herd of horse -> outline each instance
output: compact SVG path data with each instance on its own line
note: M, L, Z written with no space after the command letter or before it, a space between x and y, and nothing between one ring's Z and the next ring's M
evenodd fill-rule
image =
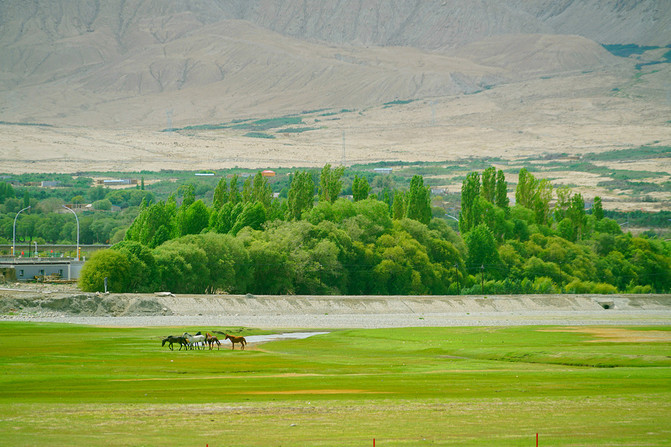
M218 350L222 344L218 337L211 335L208 331L204 336L200 331L193 335L186 332L181 336L174 336L170 335L163 339L162 346L168 345L171 351L174 344L179 344L179 351L183 347L186 349L204 349L207 345L211 351L216 344ZM235 344L238 343L243 351L247 343L245 337L231 335L224 332L212 331L225 336L224 340L231 340L232 349L235 349Z

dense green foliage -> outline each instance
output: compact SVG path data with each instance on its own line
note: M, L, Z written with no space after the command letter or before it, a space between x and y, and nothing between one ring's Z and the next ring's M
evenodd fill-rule
M226 235L239 243L253 281L229 275L227 282L210 281L174 290L298 293L527 293L595 291L608 292L668 292L669 247L654 230L636 237L621 231L636 227L664 229L671 224L671 212L645 213L641 211L622 213L605 210L597 196L590 211L585 199L564 186L554 189L549 180L534 178L538 166L529 165L520 171L515 203L511 207L505 173L484 164L481 159L469 159L452 165L443 163L378 163L344 170L340 167L293 172L277 168L278 175L271 178L237 169L218 176L200 177L181 172L140 173L142 179L134 188L116 189L93 185L91 177L26 174L12 177L12 184L0 181L0 242L11 242L15 217L17 242L23 247L46 243L75 243L77 226L73 215L62 208L62 204L79 204L80 242L84 244L135 241L149 249L151 256L164 255L161 273L156 262L150 269L154 283L123 282L127 290L169 288L168 272L177 273L167 253L184 247L158 250L165 243L188 236L200 237L205 234ZM665 183L630 182L629 178L647 179L647 172L609 170L583 161L578 162L611 174L614 182L625 182L628 186L666 188ZM436 177L422 178L422 171L440 176L449 171L462 181L462 192L429 189L440 185ZM348 240L325 237L322 231L295 229L306 222L315 227L331 222ZM266 253L264 243L281 231L294 232L293 240ZM641 147L621 155L658 157L665 154L667 148ZM434 234L428 237L399 223L409 219ZM567 167L551 157L544 165L550 170ZM372 173L372 167L393 166L392 174ZM560 256L549 252L546 247L560 245L566 252ZM449 260L439 257L444 244L451 244ZM35 186L46 180L60 184L56 187ZM609 153L585 155L587 159L608 157ZM463 174L464 167L479 167L480 171ZM204 272L185 261L182 268ZM276 267L286 273L281 279L273 275ZM99 282L93 281L87 287L100 290ZM18 211L31 205L17 217Z
M315 198L316 183L307 171L293 174L287 200L275 199L262 174L246 178L240 193L236 176L228 185L221 179L215 190L212 208L194 197L193 187L182 188L183 201L179 207L174 199L143 206L125 238L148 248L141 258L124 243L98 255L92 260L106 265L120 264L118 250L127 256L128 272L144 271L145 282L117 280L125 292L156 289L195 293L213 292L269 294L444 294L475 293L565 293L668 292L671 288L671 246L663 241L624 234L616 221L604 216L598 196L592 214L587 214L583 197L565 187L557 189L553 210L550 206L555 194L549 180L538 180L528 170L522 168L515 195L517 204L510 206L505 193L507 186L504 173L488 167L481 175L474 171L463 180L459 228L462 234L455 233L445 221L431 216L430 193L421 176L413 175L408 192L397 191L382 201L373 196L365 198L369 182L357 176L352 185L355 201L340 197L343 169L326 166L322 169ZM100 281L85 269L80 283L85 290L100 290ZM107 263L101 263L105 255L111 258Z

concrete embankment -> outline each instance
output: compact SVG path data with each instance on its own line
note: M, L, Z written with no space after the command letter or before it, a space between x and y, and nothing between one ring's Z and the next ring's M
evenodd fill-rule
M176 315L254 315L302 314L307 315L338 314L427 314L493 312L564 311L641 310L671 310L671 295L508 295L486 296L269 296L235 295L203 296L186 295L158 297L163 308Z
M124 326L190 326L229 327L238 326L276 328L355 328L430 326L609 324L671 325L671 295L516 295L494 296L277 296L221 295L124 294L66 293L60 292L0 290L0 320L55 321L86 324Z

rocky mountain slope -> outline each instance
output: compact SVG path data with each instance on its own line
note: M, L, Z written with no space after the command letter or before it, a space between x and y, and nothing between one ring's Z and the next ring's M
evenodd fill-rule
M345 0L336 2L285 0L110 0L12 1L0 2L0 121L72 126L161 128L174 108L176 124L219 122L242 117L267 116L318 108L364 108L399 99L431 98L478 91L501 83L594 70L617 70L622 62L598 43L626 43L664 45L671 43L671 2L660 0L577 1L567 0L446 0L442 1L402 0L387 1Z

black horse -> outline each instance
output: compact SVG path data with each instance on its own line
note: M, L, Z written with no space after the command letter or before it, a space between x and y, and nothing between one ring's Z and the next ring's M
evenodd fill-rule
M183 345L187 350L188 346L188 342L186 338L182 336L177 336L177 337L170 335L168 337L164 338L162 342L162 346L165 346L166 342L171 350L173 350L173 343L179 343L180 345L180 349L178 350L181 350Z

